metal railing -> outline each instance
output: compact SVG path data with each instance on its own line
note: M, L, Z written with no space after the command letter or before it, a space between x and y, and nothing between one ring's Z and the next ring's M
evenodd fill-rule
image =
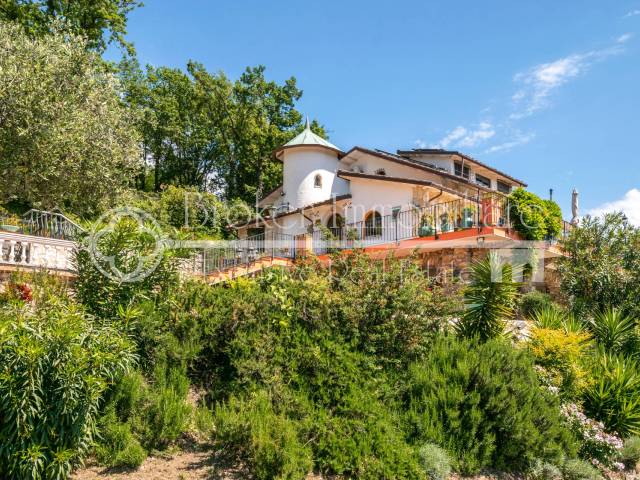
M261 259L278 257L294 259L296 255L296 240L293 235L271 232L267 232L242 239L225 242L224 246L217 248L206 249L201 252L200 271L206 276L218 272L246 265Z
M27 212L15 223L15 217L0 216L0 225L2 225L10 219L14 223L18 225L7 225L5 229L12 227L9 231L33 236L63 240L75 240L84 229L61 213L32 209Z
M340 248L366 247L372 245L390 243L413 238L432 236L436 238L445 233L472 228L495 227L510 228L508 203L505 197L494 195L486 195L481 200L461 199L419 208L395 212L389 215L370 214L365 220L334 228L319 227L313 230L313 249L315 254L325 254Z
M25 213L22 218L23 226L23 233L36 236L66 240L72 240L77 239L79 235L83 230L79 225L60 213L32 209Z

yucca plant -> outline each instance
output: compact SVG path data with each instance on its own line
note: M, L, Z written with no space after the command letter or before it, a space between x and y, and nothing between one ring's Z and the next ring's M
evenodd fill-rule
M562 329L564 321L565 321L566 313L554 305L546 305L534 311L532 319L536 326L540 328L551 329Z
M566 333L582 333L585 329L584 325L572 314L553 304L551 304L538 309L534 312L532 319L535 325L540 328L562 330Z
M613 355L600 350L597 355L597 359L593 371L596 381L586 388L584 394L584 405L587 415L603 422L608 431L617 432L621 437L640 433L640 375L637 361L620 355Z
M627 316L620 311L614 308L609 308L601 312L597 313L594 318L590 321L589 325L594 338L600 346L608 352L618 354L626 354L633 353L634 348L637 343L637 337L635 332L636 322L634 318Z
M504 263L496 252L490 252L485 260L476 262L471 266L470 283L464 292L465 310L456 326L457 333L465 337L477 337L483 341L503 334L506 320L513 316L517 297L519 284L513 281L514 275L514 266Z

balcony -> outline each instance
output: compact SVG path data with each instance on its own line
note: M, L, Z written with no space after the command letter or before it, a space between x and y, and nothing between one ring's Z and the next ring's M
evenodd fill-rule
M318 255L345 248L365 248L369 246L396 243L400 241L422 237L438 239L443 235L453 232L467 230L480 230L486 227L509 229L510 225L507 198L499 195L486 195L479 201L467 199L462 199L394 213L384 216L374 213L370 214L365 220L334 228L319 227L313 231L313 251Z

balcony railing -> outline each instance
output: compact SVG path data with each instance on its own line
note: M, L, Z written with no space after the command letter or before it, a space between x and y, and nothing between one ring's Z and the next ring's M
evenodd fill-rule
M4 229L16 233L20 233L33 236L63 240L75 240L84 229L61 213L44 211L32 209L27 212L20 218L12 217L9 223L9 217L0 216L0 225L8 224Z
M295 259L296 253L296 239L293 235L271 232L267 232L243 239L233 240L225 243L223 247L202 250L198 260L196 269L205 276L217 272L249 264L261 259L278 257Z
M318 227L313 231L313 249L315 254L322 254L341 248L365 247L372 245L390 243L418 237L438 237L442 234L459 230L487 227L499 227L506 228L510 227L507 199L497 195L487 195L480 200L462 199L404 211L400 211L384 216L372 214L365 220L332 228Z

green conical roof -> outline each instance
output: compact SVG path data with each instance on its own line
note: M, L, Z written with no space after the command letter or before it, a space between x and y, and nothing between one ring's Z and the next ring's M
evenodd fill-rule
M314 133L311 129L310 124L308 116L306 120L305 128L302 132L295 137L284 145L282 147L290 147L302 145L320 146L327 147L336 151L340 151L340 149L318 135Z

